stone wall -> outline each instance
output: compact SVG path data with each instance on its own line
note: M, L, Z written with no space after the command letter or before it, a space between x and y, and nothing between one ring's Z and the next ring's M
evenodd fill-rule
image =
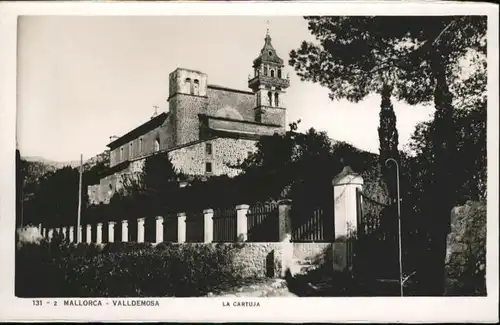
M169 99L169 110L174 113L175 118L174 122L175 126L175 139L176 141L175 146L180 146L195 141L199 140L199 114L207 114L207 106L208 102L206 97L198 96L194 95L178 94Z
M452 210L451 217L451 231L447 239L446 270L447 286L446 291L447 295L486 295L485 279L486 259L485 261L486 249L486 204L481 202L475 202L469 201L463 206L456 207Z
M87 191L89 199L89 203L92 204L109 203L110 199L115 193L123 188L125 178L130 179L137 175L142 171L144 164L145 160L143 159L131 162L129 166L121 171L111 175L101 178L99 184L91 185L88 186Z
M286 110L283 108L264 106L262 106L258 108L258 112L257 112L260 116L260 122L268 124L280 125L282 129L286 128Z
M257 150L255 144L255 140L225 138L219 138L203 142L199 142L195 144L170 151L168 154L175 168L180 172L191 175L205 175L206 162L212 162L212 173L208 175L228 175L230 178L235 176L241 171L237 169L229 167L228 165L234 165L247 158L250 152L253 153ZM131 162L127 168L119 172L101 179L99 184L88 186L87 191L90 204L108 203L111 195L121 188L122 184L123 175L130 175L141 172L145 159L139 159ZM212 143L212 155L206 154L206 143Z
M224 138L218 138L178 149L169 152L169 156L176 169L186 174L195 175L201 175L205 174L205 166L206 162L212 162L212 175L227 175L234 178L239 172L239 170L228 166L228 164L236 164L238 160L242 161L248 157L249 152L256 152L256 141L252 140ZM212 143L212 154L209 155L205 153L206 143Z
M281 257L282 251L280 243L244 243L238 248L236 248L236 254L234 260L235 265L240 269L243 277L279 277L281 274ZM224 244L227 245L234 245L238 247L238 244Z
M207 114L214 116L221 108L230 107L238 111L245 121L255 121L254 107L256 106L255 95L251 92L227 89L216 86L208 86L208 109Z
M322 260L325 254L327 254L333 243L324 242L326 243L293 243L293 257L300 261L312 260L310 261Z

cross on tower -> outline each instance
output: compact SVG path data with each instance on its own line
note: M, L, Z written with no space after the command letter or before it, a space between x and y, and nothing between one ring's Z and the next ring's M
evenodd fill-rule
M159 107L156 105L154 105L153 108L154 108L154 112L151 118L152 118L156 117L158 113L157 112L157 111Z
M269 29L270 21L269 20L265 20L265 23L268 27L266 33L266 35L269 35Z

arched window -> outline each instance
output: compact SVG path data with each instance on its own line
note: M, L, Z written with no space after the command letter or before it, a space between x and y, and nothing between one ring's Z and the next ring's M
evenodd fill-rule
M193 92L192 87L191 80L190 78L186 78L185 81L185 86L186 92L188 88L190 93L192 93Z
M270 72L271 77L274 77L275 73L274 75L274 69L271 69Z
M270 92L268 92L268 98L269 106L272 106L272 93Z
M267 66L264 66L264 76L267 76L268 75L268 71Z
M160 143L158 138L156 139L155 139L153 151L156 152L158 152L160 149Z
M200 80L196 79L194 81L193 88L193 92L191 92L195 95L199 95L199 81Z
M279 79L280 78L282 77L282 73L281 69L278 69L277 75Z
M275 93L275 106L278 107L279 107L279 94L277 93Z

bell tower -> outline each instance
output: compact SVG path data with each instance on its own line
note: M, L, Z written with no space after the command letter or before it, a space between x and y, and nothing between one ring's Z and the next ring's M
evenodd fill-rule
M256 122L279 125L285 128L286 122L286 112L284 99L286 91L290 84L288 76L285 78L283 74L284 62L277 54L271 43L271 37L268 30L265 38L265 42L258 57L253 62L254 76L248 81L248 85L255 94L256 104L254 109Z

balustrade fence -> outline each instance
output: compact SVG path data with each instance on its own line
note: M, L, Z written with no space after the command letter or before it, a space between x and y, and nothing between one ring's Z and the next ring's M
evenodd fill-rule
M350 265L354 264L374 275L380 277L393 277L394 261L398 261L398 231L397 214L394 206L378 202L362 193L363 182L360 176L345 168L333 181L333 193L314 196L304 194L293 202L285 200L278 203L268 202L213 209L167 213L161 216L150 218L125 218L121 221L102 223L84 217L84 221L90 222L78 228L65 226L41 231L46 237L65 236L69 241L76 242L79 232L83 242L93 242L98 243L118 241L145 242L194 242L199 243L222 242L235 242L241 239L250 242L278 242L291 237L291 242L335 242L341 238L347 238L345 261ZM405 223L405 239L409 240L420 235L416 231L410 232L413 226Z
M355 269L363 269L372 276L381 277L394 276L394 261L397 261L397 220L394 207L378 202L363 194L363 179L347 167L332 180L333 192L317 197L305 196L293 202L285 200L278 203L259 203L199 211L188 211L171 213L151 218L128 219L97 224L94 218L83 219L85 224L78 227L68 225L57 228L43 228L39 224L39 231L50 240L55 236L64 236L69 242L76 242L79 237L84 242L93 242L98 243L123 241L182 242L235 242L241 239L250 242L279 242L291 237L291 242L336 242L336 251L343 250L344 258L338 259L339 263L350 268L355 264ZM404 224L406 238L421 237L419 233L406 228L415 228L410 224ZM342 245L342 238L346 239Z
M239 206L239 211L234 207L229 207L199 211L191 211L184 213L168 213L158 218L149 217L136 219L128 218L120 222L112 222L84 224L80 227L82 242L90 243L125 242L189 242L193 243L214 242L236 242L241 235L250 242L278 242L280 237L279 220L279 205L275 203L258 203L251 206ZM44 229L45 237L51 239L55 237L63 237L70 242L77 243L76 226L67 226L50 229ZM65 229L65 236L62 236L62 229ZM283 218L289 217L283 214ZM240 218L237 213L241 213Z
M236 242L241 235L249 242L278 242L282 237L279 232L289 232L293 242L326 242L333 241L334 236L333 213L332 205L327 204L319 205L292 204L288 201L281 204L273 202L256 203L249 206L239 206L239 211L234 207L228 207L198 211L191 211L184 213L168 213L162 216L159 222L153 217L149 217L137 219L127 218L121 222L95 223L82 225L82 242L102 243L117 241L140 242L190 242L194 243L209 242ZM283 226L289 218L291 229L280 229L280 221ZM66 238L69 239L69 227L63 227L58 229L68 228ZM47 237L53 237L54 231L47 233ZM75 243L77 236L73 235L70 240Z

